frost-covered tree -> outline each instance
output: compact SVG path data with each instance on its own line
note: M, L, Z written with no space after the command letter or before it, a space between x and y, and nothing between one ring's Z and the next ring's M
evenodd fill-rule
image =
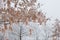
M26 39L27 40L27 39L29 40L39 40L39 38L38 38L39 36L38 35L39 35L39 33L41 33L45 37L42 33L45 32L46 21L47 22L48 18L46 18L45 14L44 15L42 11L40 11L41 9L39 9L40 8L40 3L39 4L37 0L1 0L2 4L0 8L0 19L1 21L0 21L1 25L3 25L2 27L0 27L1 29L0 32L3 33L3 35L4 37L3 38L4 40L9 40L10 39L11 40L12 37L12 40L25 40ZM42 37L42 39L41 40L45 40L45 38ZM32 39L28 39L30 36ZM24 39L23 37L27 37L27 38ZM14 35L18 35L16 37ZM40 29L42 27L42 29ZM16 37L18 37L17 39ZM33 39L32 37L34 37ZM44 31L42 32L42 31ZM3 6L3 7L2 7ZM22 24L21 23L22 23ZM36 25L37 25L37 26ZM41 32L40 32L41 31ZM39 33L38 32L39 32ZM46 34L46 33L45 34ZM28 36L28 37L27 36ZM35 36L35 37L34 36ZM15 38L14 37L15 37ZM20 38L20 39L19 39Z
M53 35L52 36L53 40L60 40L60 20L58 19L56 19L54 24L54 28Z

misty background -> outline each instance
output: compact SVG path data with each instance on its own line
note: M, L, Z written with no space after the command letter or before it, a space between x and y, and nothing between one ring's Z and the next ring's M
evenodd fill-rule
M60 16L60 0L39 0L40 3L44 5L41 6L42 11L47 14L46 15L46 16L52 18L52 20L58 18L59 20Z

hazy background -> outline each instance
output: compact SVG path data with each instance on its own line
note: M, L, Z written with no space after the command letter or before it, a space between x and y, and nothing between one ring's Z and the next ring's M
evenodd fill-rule
M47 17L49 17L53 19L58 18L60 18L60 0L39 0L40 3L44 5L42 6L41 7L42 10L45 14L46 12Z

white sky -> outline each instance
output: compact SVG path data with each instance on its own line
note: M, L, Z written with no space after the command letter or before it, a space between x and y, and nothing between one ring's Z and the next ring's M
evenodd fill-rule
M46 13L47 17L51 17L52 19L59 18L60 18L60 0L38 0L42 3L40 4L43 4L43 6L41 6L42 11Z

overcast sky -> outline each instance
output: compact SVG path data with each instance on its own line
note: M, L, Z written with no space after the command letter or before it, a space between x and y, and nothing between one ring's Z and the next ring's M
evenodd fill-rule
M40 3L44 5L42 6L41 7L42 11L45 13L46 13L47 16L53 18L51 19L60 18L60 0L39 0L39 2L42 2Z

